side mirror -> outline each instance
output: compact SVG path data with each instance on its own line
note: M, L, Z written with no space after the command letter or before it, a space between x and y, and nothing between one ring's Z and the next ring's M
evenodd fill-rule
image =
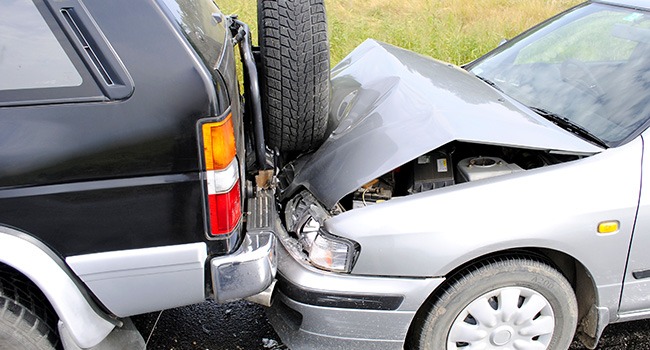
M498 47L499 47L508 42L508 39L505 39L505 38L501 40L497 46Z

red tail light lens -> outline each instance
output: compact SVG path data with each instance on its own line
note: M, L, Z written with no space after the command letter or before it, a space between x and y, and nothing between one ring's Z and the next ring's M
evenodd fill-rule
M221 235L230 233L237 227L242 215L241 211L240 184L238 179L237 181L231 190L225 193L217 194L211 194L208 196L210 219L211 235Z

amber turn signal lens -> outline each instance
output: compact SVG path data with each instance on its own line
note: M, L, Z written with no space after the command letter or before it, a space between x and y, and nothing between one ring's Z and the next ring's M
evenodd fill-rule
M609 234L617 232L619 229L620 224L619 221L605 221L598 224L598 233L603 234Z
M226 168L232 161L236 155L235 136L231 113L223 121L208 123L202 125L203 142L206 170L220 170Z

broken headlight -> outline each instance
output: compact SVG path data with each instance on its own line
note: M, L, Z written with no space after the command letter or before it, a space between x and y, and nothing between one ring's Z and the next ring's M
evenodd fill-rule
M356 242L330 234L324 230L318 222L312 217L309 218L298 232L299 240L312 265L325 270L350 273L359 250L359 246Z
M352 268L360 250L359 244L351 240L334 235L328 232L321 225L337 211L326 211L310 193L303 191L297 195L287 203L285 217L287 230L293 234L300 244L300 248L306 255L307 260L314 266L324 270L347 273L351 272Z

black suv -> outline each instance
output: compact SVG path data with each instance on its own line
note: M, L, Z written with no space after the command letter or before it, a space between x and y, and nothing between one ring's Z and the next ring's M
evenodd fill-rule
M277 160L317 146L326 129L329 63L323 4L305 0L259 1L260 49L252 47L248 27L234 17L225 17L211 0L3 0L0 6L0 342L8 349L92 348L97 346L134 347L144 343L124 336L131 315L200 302L209 297L221 302L247 298L266 304L275 274L274 235L269 227L275 224L274 177ZM238 45L241 54L245 89L241 95L233 49Z

